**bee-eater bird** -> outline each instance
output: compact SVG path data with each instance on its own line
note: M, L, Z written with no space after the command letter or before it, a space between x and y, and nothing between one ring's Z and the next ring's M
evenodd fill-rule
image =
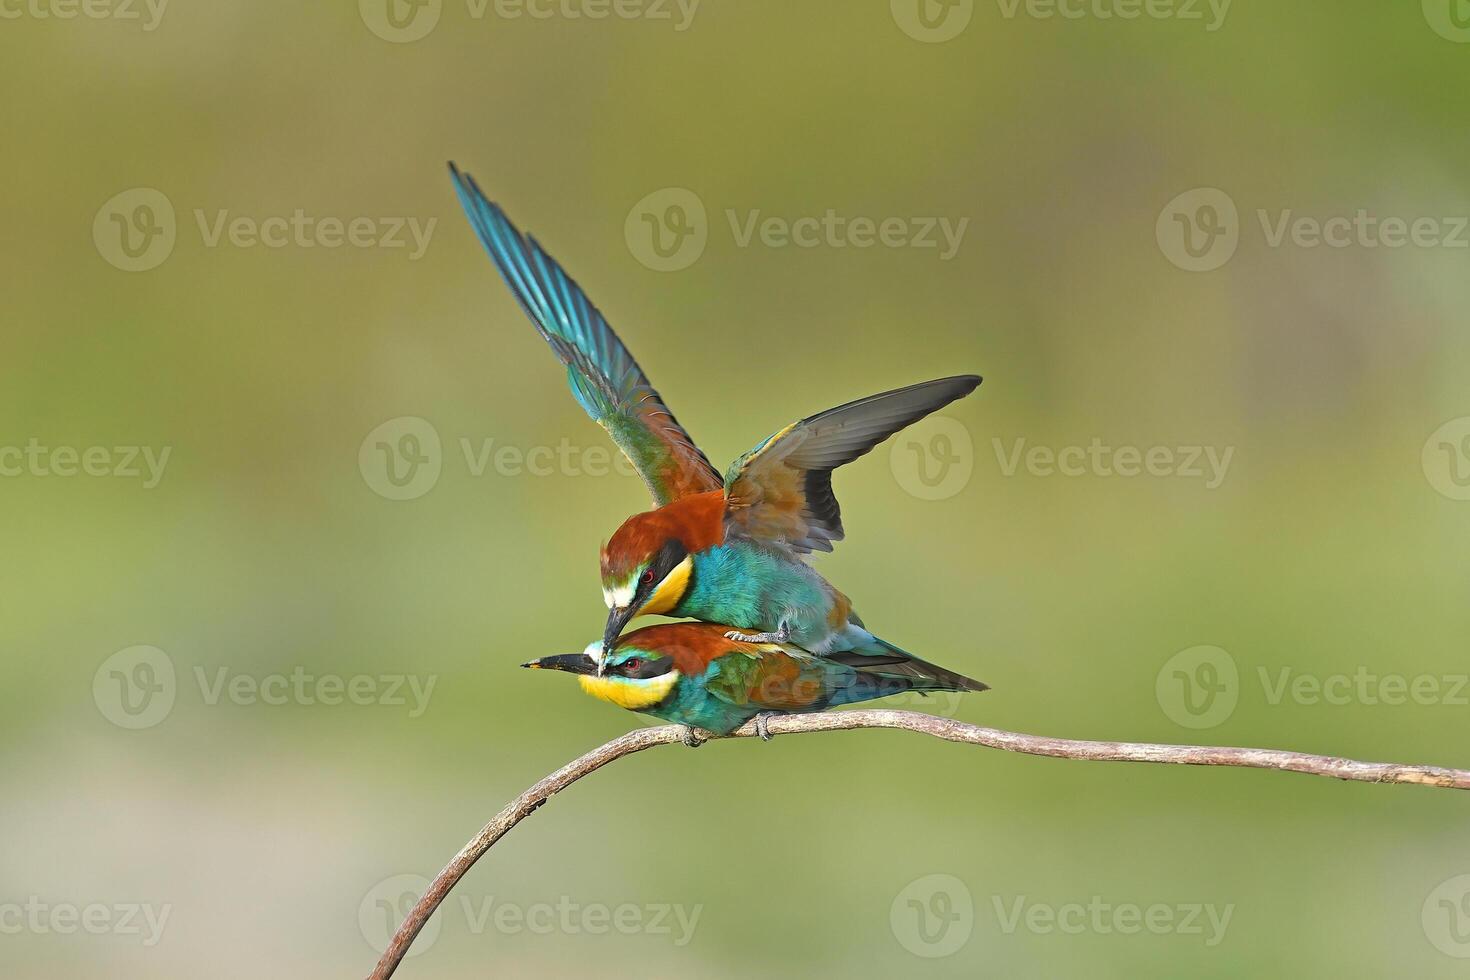
M972 391L982 380L972 375L930 381L860 399L784 427L737 460L723 479L678 422L622 342L583 292L534 239L523 235L470 177L449 164L458 195L476 233L524 311L565 366L574 397L626 454L651 491L656 508L625 520L601 551L601 577L608 614L603 641L607 653L628 621L641 614L663 614L725 624L735 640L794 644L812 654L859 653L899 671L911 655L873 636L855 613L850 600L806 563L811 551L828 551L845 535L831 480L832 470L861 456L905 426Z
M584 691L607 702L668 721L725 735L755 717L761 738L770 738L764 722L772 714L813 712L905 692L982 691L986 685L912 657L903 663L909 669L896 673L891 666L867 664L864 656L838 653L819 658L792 644L754 643L730 638L724 625L684 622L645 627L618 638L611 653L604 653L602 641L593 641L582 653L544 657L522 666L575 673Z

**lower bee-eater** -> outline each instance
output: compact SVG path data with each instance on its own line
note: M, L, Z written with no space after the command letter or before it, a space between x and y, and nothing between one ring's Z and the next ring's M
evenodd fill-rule
M790 643L753 643L730 638L724 625L685 622L644 627L619 638L611 652L605 652L601 640L590 643L582 653L545 657L525 663L524 667L565 671L577 675L583 691L613 704L663 720L726 735L754 717L763 738L770 738L763 721L770 714L813 712L905 692L973 692L987 690L987 685L910 656L902 673L858 655L838 654L818 657Z
M832 491L832 470L863 455L900 429L974 390L982 379L971 374L926 382L864 398L786 426L736 461L723 479L682 428L622 342L579 287L532 237L524 236L470 178L450 165L454 183L471 224L522 308L566 368L572 392L587 413L606 429L637 469L652 494L656 509L628 518L601 550L601 576L608 614L603 643L608 654L626 623L641 614L661 614L726 624L733 638L754 642L790 642L813 654L859 653L901 672L912 656L872 635L854 612L850 600L806 563L812 551L829 551L844 535L839 505Z

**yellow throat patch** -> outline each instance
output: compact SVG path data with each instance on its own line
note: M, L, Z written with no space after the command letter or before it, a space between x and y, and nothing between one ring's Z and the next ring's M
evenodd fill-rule
M615 676L578 675L578 680L582 689L590 695L623 708L636 711L654 706L666 698L676 684L680 675L675 669L655 677L638 679Z
M686 591L692 572L692 556L687 556L667 574L650 598L640 609L640 614L665 614L674 609Z

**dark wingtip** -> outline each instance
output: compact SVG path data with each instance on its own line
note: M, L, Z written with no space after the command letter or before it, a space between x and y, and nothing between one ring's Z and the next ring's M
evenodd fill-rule
M886 392L882 395L892 395L917 390L939 390L947 399L946 404L964 397L976 389L984 381L981 376L974 374L965 374L950 376L917 383L891 392Z

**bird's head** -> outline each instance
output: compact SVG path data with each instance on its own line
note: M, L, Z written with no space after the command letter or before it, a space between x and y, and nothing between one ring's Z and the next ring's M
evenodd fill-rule
M624 708L637 711L651 708L668 698L681 676L675 668L673 658L659 651L643 649L639 644L624 639L611 654L603 655L603 641L589 643L582 653L540 658L521 665L526 668L559 670L576 674L583 690L589 694Z
M692 580L692 558L682 536L655 512L631 518L621 526L601 552L602 588L609 613L603 639L603 655L610 658L623 627L637 615L671 613L687 593Z

